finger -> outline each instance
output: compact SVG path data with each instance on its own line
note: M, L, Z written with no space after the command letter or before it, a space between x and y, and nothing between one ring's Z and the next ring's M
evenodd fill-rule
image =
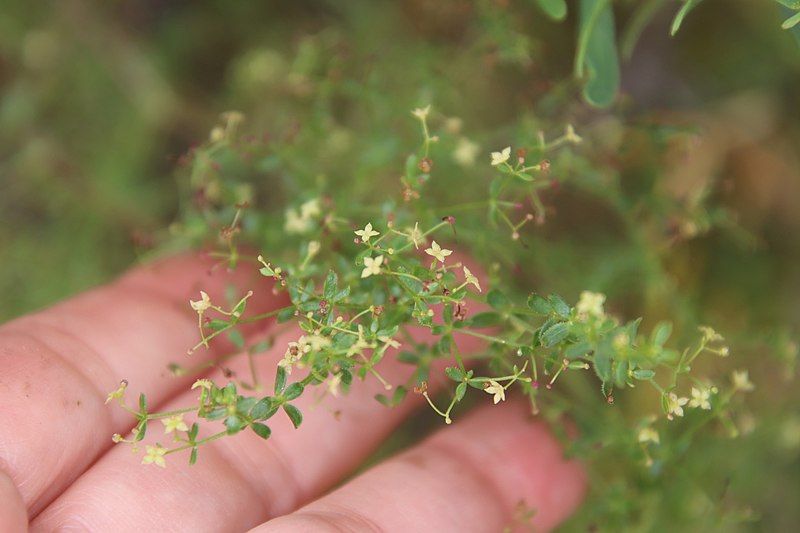
M114 448L78 480L33 522L33 531L69 530L74 527L94 531L160 530L242 531L272 517L289 512L326 490L361 463L421 400L407 401L390 410L374 401L374 395L386 389L370 375L364 383L355 383L347 395L336 398L328 396L319 404L309 389L295 403L304 413L303 425L296 431L282 412L268 420L273 435L265 442L249 430L230 438L223 438L201 447L197 464L188 467L185 457L169 455L166 469L142 466L140 458L123 447ZM300 332L295 330L278 337L275 347L260 365L266 367L261 382L273 383L275 364L282 355L288 341L295 340ZM378 369L386 380L396 384L405 382L414 368L397 362L390 351ZM458 343L465 353L473 352L482 344L477 339L467 338ZM179 399L167 409L182 407L195 401L196 391ZM239 374L247 373L245 361L235 361L230 367Z
M586 476L578 463L565 460L560 447L542 423L530 421L521 406L510 404L483 408L477 413L443 430L416 447L375 467L337 490L289 515L270 521L255 529L251 533L362 531L500 531L507 527L538 531L552 529L572 512L583 498Z
M27 515L22 499L13 482L7 475L0 471L0 526L2 531L17 532L23 532L27 531Z
M256 287L257 291L251 306L255 312L277 305L263 281L257 288L245 268L233 274L221 269L211 270L212 263L197 256L183 256L136 269L112 284L86 293L38 313L18 319L0 327L0 424L0 466L15 482L31 515L35 515L111 445L109 435L114 432L126 432L132 420L120 410L104 405L106 394L117 387L121 379L127 379L135 389L146 393L152 405L162 401L187 383L188 378L174 379L167 370L167 363L186 358L186 350L198 340L197 317L188 305L188 298L198 299L199 289L207 290L214 301L222 303L225 288L232 284L243 290ZM214 350L199 350L194 357L195 362L211 357Z

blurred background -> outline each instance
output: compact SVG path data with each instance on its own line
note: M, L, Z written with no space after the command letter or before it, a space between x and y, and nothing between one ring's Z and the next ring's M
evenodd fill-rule
M532 132L572 123L594 148L574 160L554 159L553 168L578 177L613 172L627 198L647 198L655 191L680 200L677 212L654 201L637 203L657 215L633 235L656 241L656 255L633 254L631 241L617 242L627 220L590 197L601 182L580 181L547 198L553 221L525 236L536 254L521 270L536 286L574 297L582 287L610 292L613 310L630 317L648 313L658 320L681 307L686 322L710 322L729 337L732 349L759 388L739 425L747 440L709 444L707 455L690 459L727 480L719 495L724 506L729 489L753 529L783 531L800 525L800 395L793 384L800 297L800 40L779 28L784 17L774 2L708 0L691 13L675 39L667 31L678 2L652 2L654 16L640 33L626 32L644 1L615 2L623 73L622 92L612 110L594 110L580 100L580 86L571 79L575 37L574 9L561 24L545 18L533 0L453 0L240 2L143 0L38 2L3 0L0 17L0 320L7 320L113 278L159 242L181 210L180 159L192 146L204 142L224 111L243 111L251 136L279 138L296 158L290 173L311 184L323 174L334 183L348 184L359 198L381 200L386 182L397 193L396 171L419 140L407 110L432 100L440 129L468 137L481 157ZM464 160L441 164L458 180ZM670 292L682 295L679 303L663 303ZM731 446L741 447L737 455L724 453Z

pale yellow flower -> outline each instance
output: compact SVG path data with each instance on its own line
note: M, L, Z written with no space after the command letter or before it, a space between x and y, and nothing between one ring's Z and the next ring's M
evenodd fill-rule
M698 329L702 334L705 342L709 342L722 341L724 340L723 336L718 333L712 328L708 326L699 326Z
M745 392L753 391L755 387L749 378L749 372L746 370L740 370L732 372L731 379L735 390Z
M330 394L335 397L338 397L339 393L339 389L341 382L341 374L335 374L327 380L327 389Z
M511 146L505 148L499 152L491 152L491 165L496 166L506 162L510 159Z
M432 240L431 247L426 249L425 252L439 261L443 263L445 262L447 256L452 254L451 250L441 248L439 244L435 241Z
M212 306L209 296L205 291L200 291L201 299L196 301L190 300L190 305L193 309L199 313L203 313Z
M321 211L318 199L311 199L302 204L300 208L301 217L306 220L314 217L318 217L321 213Z
M367 244L372 236L376 236L380 234L379 232L373 230L373 227L371 223L367 223L363 230L357 230L353 232L360 237L361 241Z
M502 385L497 382L493 380L489 380L489 385L484 388L485 392L493 395L493 403L496 404L500 402L505 400L505 390Z
M196 388L203 388L209 390L212 388L213 384L210 380L206 379L197 379L191 387L192 390Z
M658 432L650 426L648 426L639 430L637 439L639 443L645 443L650 442L656 444L660 444L660 438Z
M592 316L597 317L603 317L605 314L604 309L604 305L606 298L605 294L588 291L583 291L576 306L576 310L579 316L584 317Z
M466 167L473 166L480 151L479 145L462 136L459 140L452 154L453 160L461 166Z
M184 420L182 413L177 415L161 419L161 421L164 426L164 431L166 435L174 431L188 431L188 427Z
M712 408L709 400L712 392L709 388L704 387L700 388L692 387L691 392L692 397L688 405L693 408L700 408L705 410L709 410Z
M568 124L565 129L564 137L566 141L575 144L580 144L583 139L578 135L576 133L573 126L570 124Z
M125 393L128 383L126 380L122 380L118 388L108 394L104 404L108 404L111 401L117 399L122 399Z
M478 278L472 274L470 270L464 265L463 270L466 282L473 285L480 292L482 292L479 282Z
M363 261L364 263L364 268L361 274L361 278L366 278L370 276L380 274L381 270L381 266L383 262L384 256L381 255L374 258L370 257L364 257Z
M684 414L683 406L689 402L689 399L684 397L679 397L674 393L669 393L667 399L668 413L667 417L671 420L673 416L677 416L682 417Z
M427 117L430 111L431 106L429 105L423 108L417 108L411 111L412 115L416 117L421 120L425 120Z
M417 221L413 229L409 229L409 237L415 247L415 249L419 249L419 244L424 242L424 236L423 232L419 229L419 225Z
M146 453L142 460L142 464L154 464L160 467L165 468L166 465L164 456L168 450L157 443L155 446L146 445Z
M311 228L311 219L300 215L297 210L291 208L286 210L285 217L284 229L287 233L294 234L302 234L308 232Z

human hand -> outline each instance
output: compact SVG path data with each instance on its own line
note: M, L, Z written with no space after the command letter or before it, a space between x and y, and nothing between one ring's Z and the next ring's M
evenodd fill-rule
M29 518L31 531L241 531L256 527L256 531L498 531L514 522L516 511L535 511L529 524L538 529L552 529L578 505L584 492L584 473L578 464L564 461L560 448L542 423L529 421L522 406L514 403L480 408L407 451L372 468L332 492L324 494L357 467L391 433L416 405L412 398L390 410L371 399L382 388L368 380L340 399L328 397L320 404L305 394L304 425L296 431L287 418L275 417L272 436L266 441L249 432L203 445L198 463L190 467L183 457L169 456L167 469L140 465L142 458L111 442L111 433L127 434L134 424L129 414L105 404L106 394L124 378L147 395L151 405L180 406L190 403L197 391L186 391L194 376L172 377L166 366L196 342L196 319L186 304L201 288L219 299L226 285L253 286L244 273L209 272L209 264L195 257L183 257L136 269L112 284L0 327L0 531L24 531ZM260 312L278 306L277 296L255 294L248 309ZM408 368L386 358L382 373L398 383L408 374ZM264 357L277 362L286 343L298 334L287 330ZM194 362L212 359L229 347L221 343L193 354ZM275 364L261 364L261 379L268 384L274 377ZM230 369L245 375L247 360L231 361ZM218 370L211 379L225 380Z

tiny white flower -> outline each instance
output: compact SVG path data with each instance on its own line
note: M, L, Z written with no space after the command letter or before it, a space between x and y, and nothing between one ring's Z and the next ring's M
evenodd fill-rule
M605 314L604 309L604 305L606 298L605 294L588 291L583 291L576 306L576 310L579 316L584 317L592 316L597 317L603 317Z
M709 342L722 341L724 340L723 336L718 333L712 328L708 326L699 326L698 329L702 334L705 342Z
M190 300L190 304L192 308L199 313L202 313L211 307L211 302L209 297L207 293L203 291L200 291L201 299L197 301Z
M421 120L425 120L427 117L430 111L431 106L427 105L426 107L422 108L416 108L410 113L416 117Z
M379 340L384 343L384 344L387 348L389 347L396 348L400 348L401 344L396 340L390 337L384 336L379 336L378 339Z
M565 129L564 137L566 141L575 144L580 144L583 139L578 135L576 133L572 124L568 124Z
M460 138L452 155L454 161L461 166L466 167L473 166L480 151L479 145L464 137Z
M191 387L192 390L196 388L201 388L209 390L212 388L213 384L210 380L206 379L199 379L195 381L195 382Z
M160 467L165 468L166 465L164 456L167 451L167 449L158 444L154 446L146 445L146 453L142 460L142 464L154 464Z
M314 217L318 217L321 213L321 211L318 199L312 199L307 201L300 206L301 217L306 220Z
M700 388L692 387L691 392L692 397L688 405L693 408L700 408L706 410L711 410L711 405L709 401L712 391L708 388L704 387Z
M650 426L648 426L639 430L637 439L639 443L644 443L651 442L655 444L660 444L660 438L658 432Z
M374 258L370 257L364 257L364 268L361 274L361 278L366 278L372 275L376 275L380 274L381 270L381 266L383 262L384 256L381 255Z
M409 237L415 247L415 249L419 249L419 244L424 242L424 237L423 233L419 228L418 222L416 222L414 228L409 230Z
M164 431L166 435L174 431L188 431L189 428L183 419L182 413L177 415L161 419L161 421L164 426Z
M464 275L467 283L474 285L479 292L482 292L479 282L478 278L472 274L470 270L465 266L463 268Z
M491 165L496 166L506 162L510 159L511 146L505 148L499 152L491 152Z
M126 380L122 380L118 388L108 394L104 404L107 404L113 400L118 399L122 399L125 393L128 383Z
M496 404L500 402L505 400L505 390L502 385L497 382L493 380L490 380L488 385L484 389L486 393L493 395L493 403Z
M302 217L297 210L291 208L286 210L284 228L287 233L294 234L302 234L308 232L311 228L311 220L307 217Z
M373 227L371 223L367 223L363 230L357 230L353 232L360 237L361 241L367 244L372 236L376 236L380 234L379 232L373 230Z
M684 414L683 406L689 402L689 399L684 397L679 397L674 393L669 393L667 399L668 413L667 417L671 420L674 414L676 416L682 417Z
M446 257L452 254L451 250L441 248L439 244L435 241L432 240L431 247L426 249L425 252L439 261L444 263Z
M341 383L341 374L336 374L327 380L327 389L330 394L335 397L338 397L339 393L339 387Z
M755 387L749 378L749 372L746 370L740 370L732 372L731 379L735 390L745 392L753 391Z

